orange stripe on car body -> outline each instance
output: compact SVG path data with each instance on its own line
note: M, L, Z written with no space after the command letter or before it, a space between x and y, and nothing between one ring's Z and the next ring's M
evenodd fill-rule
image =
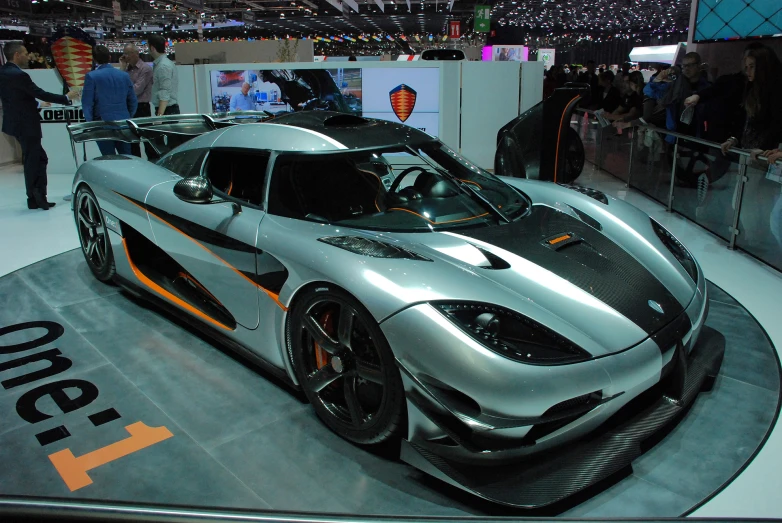
M161 287L146 276L140 270L134 263L129 253L125 239L123 237L122 242L128 262L132 271L140 282L156 293L182 308L204 320L216 326L229 331L233 331L233 329L221 323L207 315Z
M164 219L158 216L144 207L139 205L123 195L116 193L134 205L142 209L150 215L185 237L209 253L216 258L227 267L251 284L261 290L274 300L277 305L284 311L289 310L284 304L279 301L279 295L272 292L253 281L229 263L195 239L188 235L178 228Z

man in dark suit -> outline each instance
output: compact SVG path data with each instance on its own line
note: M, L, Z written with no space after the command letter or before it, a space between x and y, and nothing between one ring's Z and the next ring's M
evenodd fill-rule
M110 53L107 47L98 44L93 51L93 58L98 65L96 69L86 75L82 95L82 103L84 115L87 121L94 121L99 120L108 121L127 120L135 113L138 104L133 84L128 73L115 68L109 63ZM119 154L131 154L131 148L129 143L111 140L102 140L97 142L102 155Z
M8 42L3 49L7 62L0 70L0 98L4 114L2 131L16 138L20 143L23 156L25 182L28 208L47 210L56 204L46 200L48 158L42 146L42 134L37 99L45 102L69 105L70 101L78 97L78 91L71 91L66 95L60 95L47 92L35 85L29 75L21 69L28 66L28 53L22 42Z

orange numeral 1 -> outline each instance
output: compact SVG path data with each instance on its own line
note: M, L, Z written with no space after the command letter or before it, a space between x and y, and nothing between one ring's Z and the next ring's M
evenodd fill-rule
M131 436L78 457L74 456L70 449L65 449L48 456L70 490L74 491L94 483L86 472L95 468L148 447L174 436L166 427L149 427L140 421L124 427Z

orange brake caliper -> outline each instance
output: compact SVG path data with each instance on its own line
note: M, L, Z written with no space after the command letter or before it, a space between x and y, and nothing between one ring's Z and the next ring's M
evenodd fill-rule
M329 364L330 359L330 355L316 343L314 344L316 363L317 369L320 369ZM331 311L327 311L322 315L320 323L326 333L331 334L333 331L333 315Z

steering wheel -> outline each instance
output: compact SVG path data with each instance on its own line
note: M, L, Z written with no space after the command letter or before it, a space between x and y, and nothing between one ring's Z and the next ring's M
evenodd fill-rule
M416 171L423 173L429 172L428 170L422 167L418 166L412 166L402 171L396 179L392 183L388 190L389 193L395 193L399 187L403 179L409 174Z

